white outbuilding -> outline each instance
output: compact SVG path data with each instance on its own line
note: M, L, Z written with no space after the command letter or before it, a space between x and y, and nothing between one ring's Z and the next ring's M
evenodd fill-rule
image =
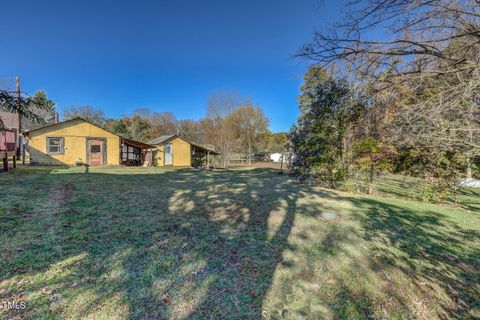
M460 187L467 187L476 188L480 188L480 180L478 180L470 178L465 178L467 179L461 179L458 183L457 185Z
M282 160L283 155L280 153L272 153L270 156L271 161L276 162L281 162Z

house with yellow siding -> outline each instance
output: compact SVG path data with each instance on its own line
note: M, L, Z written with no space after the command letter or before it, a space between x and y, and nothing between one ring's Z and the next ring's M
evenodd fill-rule
M91 166L114 165L139 165L150 166L155 163L159 166L168 166L185 167L192 166L192 159L201 159L201 164L209 165L211 157L220 154L196 144L178 135L163 136L153 140L148 144L123 137L104 129L81 118L75 118L69 120L49 125L22 133L27 141L27 151L29 155L31 164L46 165L86 165Z
M148 153L153 154L155 147L144 143L124 138L114 133L108 131L81 118L75 118L70 120L49 125L23 133L27 141L27 151L29 154L31 164L48 165L88 165L92 166L111 165L143 165L148 157Z

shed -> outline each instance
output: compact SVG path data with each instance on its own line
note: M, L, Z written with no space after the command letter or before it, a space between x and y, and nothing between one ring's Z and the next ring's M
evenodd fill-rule
M190 166L196 166L200 164L194 160L199 160L203 162L203 164L208 166L211 162L211 157L221 154L191 141L177 134L172 134L170 135L164 135L150 141L149 144L157 146L157 151L156 158L158 166L177 166L181 167Z
M272 153L270 156L270 160L274 162L281 162L282 158L283 158L283 154L281 153Z

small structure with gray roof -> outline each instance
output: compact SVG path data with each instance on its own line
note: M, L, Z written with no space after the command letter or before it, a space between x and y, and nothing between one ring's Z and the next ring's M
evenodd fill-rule
M148 144L157 146L156 162L158 166L174 166L181 167L198 166L203 165L208 166L213 165L214 156L221 154L206 147L193 142L177 134L172 134L170 135L164 135L150 141Z

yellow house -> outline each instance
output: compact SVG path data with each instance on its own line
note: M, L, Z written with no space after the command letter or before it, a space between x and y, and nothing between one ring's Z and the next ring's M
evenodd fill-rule
M156 158L158 166L177 166L182 167L194 165L192 159L198 156L202 157L207 166L210 160L210 156L220 155L219 153L201 146L188 140L180 135L173 134L171 135L164 135L149 142L149 144L157 147L157 151Z
M49 125L23 133L27 140L27 151L29 152L31 164L50 165L76 165L81 164L94 166L105 165L118 165L122 164L139 165L144 164L148 151L151 151L154 147L150 145L124 138L88 122L81 118L75 118L70 120Z

